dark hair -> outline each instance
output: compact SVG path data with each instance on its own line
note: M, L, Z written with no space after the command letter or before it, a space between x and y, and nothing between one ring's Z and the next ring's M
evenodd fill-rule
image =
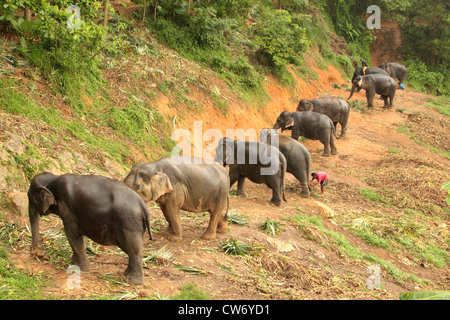
M314 172L310 174L312 175L310 176L315 177L316 175L316 173Z

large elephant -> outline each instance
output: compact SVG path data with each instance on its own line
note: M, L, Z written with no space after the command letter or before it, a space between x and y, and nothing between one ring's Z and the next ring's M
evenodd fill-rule
M380 74L384 75L389 76L388 72L382 68L380 67L371 67L366 69L365 73L365 75L362 67L357 67L354 72L352 78L351 82L353 83L357 76L362 76L372 74Z
M323 97L325 98L305 99L301 99L298 105L297 111L311 111L316 112L327 115L332 121L334 125L336 132L337 123L341 124L341 133L340 137L345 135L346 133L350 109L349 104L344 100L339 98L331 97Z
M291 137L296 140L301 136L314 140L319 140L324 146L323 156L327 157L331 154L334 155L338 153L337 149L335 145L334 138L336 137L334 124L328 116L319 113L306 111L301 111L293 112L283 111L279 116L272 129L281 129L283 133L284 130L292 130Z
M379 65L379 68L386 70L390 77L395 78L393 79L398 79L400 85L401 84L403 83L407 76L407 71L406 67L402 64L395 62L391 62L389 63L383 63Z
M310 197L310 190L309 179L311 168L311 158L309 152L304 145L288 136L279 134L277 129L260 129L260 142L266 143L272 146L272 140L275 147L276 145L285 157L287 164L287 172L288 172L295 176L300 183L302 190L302 197Z
M124 181L142 197L145 202L154 201L158 203L168 223L168 240L173 241L182 241L181 210L192 212L210 212L210 220L207 228L201 238L207 240L215 239L216 232L223 233L227 232L226 212L228 211L230 182L228 174L225 168L216 163L208 164L201 159L188 157L168 157L152 163L138 163L133 166ZM168 192L169 186L169 180L172 192Z
M72 263L78 266L83 271L90 269L84 245L84 235L101 245L118 245L129 257L129 262L125 274L128 282L134 284L143 284L142 254L143 244L143 235L147 229L150 234L149 213L147 207L141 197L122 182L100 176L71 174L55 175L47 172L37 175L32 179L28 193L29 205L29 214L32 236L31 252L36 255L39 239L39 217L53 213L57 215L62 219L66 236L73 250Z
M253 182L258 184L265 183L272 191L272 197L270 202L278 207L281 203L281 197L286 202L284 191L284 179L287 166L285 156L276 148L260 142L252 141L248 141L236 140L226 137L219 140L219 143L215 150L215 157L214 161L229 166L230 187L238 180L237 195L245 196L244 189L244 182L246 177Z
M373 107L373 102L375 94L380 94L384 101L384 107L393 107L393 100L395 95L396 89L396 84L393 78L383 75L377 75L358 76L353 82L352 86L351 93L347 100L349 100L353 95L355 89L362 89L366 90L366 96L369 109ZM389 97L389 103L387 102Z

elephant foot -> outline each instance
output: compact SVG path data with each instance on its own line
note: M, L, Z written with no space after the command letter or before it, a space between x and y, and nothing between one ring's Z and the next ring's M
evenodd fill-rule
M280 206L281 204L281 200L276 200L272 199L271 198L270 203L276 206Z
M144 277L142 273L136 273L138 272L132 273L131 272L127 274L125 273L127 283L134 284L138 285L143 283L144 281Z
M310 192L308 191L303 191L301 195L303 198L309 198L310 196Z
M167 236L167 239L172 242L181 242L183 237L181 236L183 235L177 235L172 233Z
M331 153L330 155L330 152L324 152L323 155L325 157L330 157Z
M73 257L72 256L71 263L74 265L78 266L80 269L80 271L86 271L90 270L90 264L88 260L86 259L77 259Z
M237 195L239 197L247 198L247 196L245 192L239 192L238 190Z
M333 150L332 152L331 150L331 155L337 155L338 153L338 151L337 150Z
M206 240L214 240L216 237L216 233L214 232L205 232L201 237L201 239Z
M222 223L218 225L216 232L219 233L223 234L227 232L228 228L228 226L227 222L223 221L225 222L222 222Z

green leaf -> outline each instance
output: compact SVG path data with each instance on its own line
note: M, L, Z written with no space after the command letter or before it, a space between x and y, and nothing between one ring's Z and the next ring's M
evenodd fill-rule
M400 300L450 300L450 291L417 291L413 292L410 292L400 293Z

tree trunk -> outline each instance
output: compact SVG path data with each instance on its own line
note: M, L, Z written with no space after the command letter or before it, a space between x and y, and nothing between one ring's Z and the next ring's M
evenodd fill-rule
M31 10L29 8L25 8L25 13L24 17L25 15L25 20L27 21L31 21Z
M103 9L104 13L103 26L106 27L107 25L108 18L108 14L109 4L108 6L109 0L103 0Z

